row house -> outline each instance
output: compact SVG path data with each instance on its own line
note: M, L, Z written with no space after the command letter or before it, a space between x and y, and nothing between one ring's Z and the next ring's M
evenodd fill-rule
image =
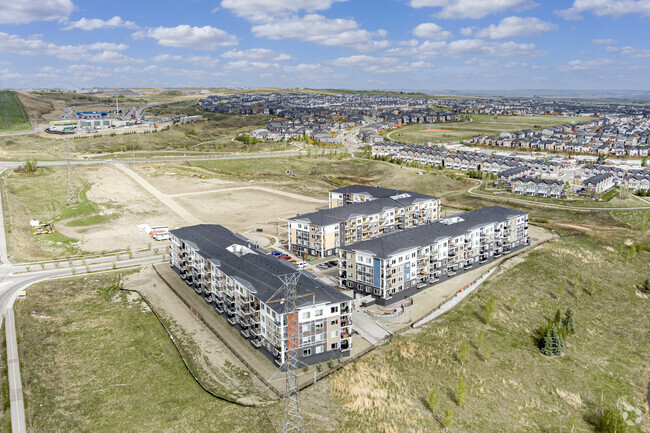
M525 176L529 174L530 170L528 167L522 166L517 166L498 173L497 176L497 180L502 186L506 186L511 185L512 181L517 178Z
M610 173L602 173L593 176L583 181L583 193L593 197L608 191L612 189L616 186L616 178L614 174Z
M351 298L336 289L321 282L306 272L302 271L297 284L297 311L286 313L280 276L296 272L294 268L252 244L246 237L231 232L222 226L205 224L170 230L170 265L203 299L214 307L215 314L219 314L265 355L281 366L285 361L289 344L297 348L297 356L301 362L312 365L332 359L349 356L351 345ZM299 327L299 339L292 342L288 339L288 327Z
M627 175L624 180L625 184L631 191L636 192L643 190L646 191L650 191L650 172L646 171L645 173L639 172Z
M330 203L334 203L333 207L310 213L298 215L288 219L289 249L299 254L305 254L317 257L327 257L335 255L340 247L395 231L428 224L440 217L441 199L416 193L397 191L397 194L382 198L370 198L362 192L351 198L352 204L337 198L330 199Z
M373 239L342 247L339 251L339 286L355 291L356 296L371 296L381 305L387 305L411 296L421 290L474 267L483 265L503 255L524 247L530 243L528 235L528 214L519 210L493 206L443 219L427 225L389 234Z
M530 177L523 177L512 180L512 192L516 194L531 195L533 196L561 198L565 195L564 186L564 182L558 180L534 178Z

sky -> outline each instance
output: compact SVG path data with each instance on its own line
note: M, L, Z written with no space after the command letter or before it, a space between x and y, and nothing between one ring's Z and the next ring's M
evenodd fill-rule
M589 89L650 90L650 0L307 0L110 0L0 0L0 88L185 87L293 87L357 89L448 90Z

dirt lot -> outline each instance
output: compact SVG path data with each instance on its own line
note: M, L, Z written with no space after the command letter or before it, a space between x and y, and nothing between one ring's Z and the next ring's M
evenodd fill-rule
M85 180L93 185L86 194L89 200L100 205L112 204L120 206L119 211L121 217L103 224L80 227L71 227L58 223L57 228L61 233L74 239L79 239L78 247L84 251L95 252L124 249L128 247L136 249L149 247L150 242L154 247L162 247L163 243L158 243L136 227L140 224L159 225L167 225L171 228L182 225L182 219L154 199L131 179L112 166L102 166L100 170L94 169L85 170L84 175Z
M278 220L326 206L326 202L307 197L297 200L301 196L289 197L283 192L274 193L272 188L256 189L258 185L218 179L201 179L169 173L155 174L160 168L143 167L135 170L140 176L169 200L175 202L204 223L221 224L239 233L259 227L268 228ZM79 240L78 247L84 251L95 252L133 248L162 247L164 243L157 243L136 227L140 224L168 225L171 229L189 224L184 219L123 172L112 166L104 166L99 170L85 170L84 179L93 185L86 194L89 200L100 205L109 204L119 206L119 218L97 225L72 228L60 223L57 227L62 234Z

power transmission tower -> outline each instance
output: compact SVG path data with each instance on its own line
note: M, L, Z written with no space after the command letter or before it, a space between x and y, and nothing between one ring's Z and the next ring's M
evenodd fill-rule
M66 193L66 204L71 204L76 202L76 195L74 191L72 176L71 167L69 159L69 140L65 138L65 157L67 170Z
M297 305L297 283L301 273L294 273L279 276L283 283L282 288L284 292L285 310L285 315L287 322L286 353L284 365L286 373L286 391L284 404L283 425L282 433L298 432L301 433L305 432L300 409L297 384L297 351L300 339L300 335Z

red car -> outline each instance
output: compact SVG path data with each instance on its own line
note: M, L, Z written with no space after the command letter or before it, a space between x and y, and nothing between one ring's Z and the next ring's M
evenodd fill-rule
M283 255L282 254L281 259L288 260L292 259L291 258L291 256L287 255Z

